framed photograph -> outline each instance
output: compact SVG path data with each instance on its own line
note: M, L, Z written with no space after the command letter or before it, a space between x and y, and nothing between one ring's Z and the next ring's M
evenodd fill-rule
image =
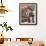
M37 25L37 3L19 3L19 24L22 25Z

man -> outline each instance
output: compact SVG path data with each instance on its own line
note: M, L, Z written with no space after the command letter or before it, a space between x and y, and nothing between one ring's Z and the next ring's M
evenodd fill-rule
M28 22L32 22L31 21L34 23L34 17L32 9L29 7L28 8L26 14L28 17ZM32 21L31 19L30 21L30 17L32 17Z

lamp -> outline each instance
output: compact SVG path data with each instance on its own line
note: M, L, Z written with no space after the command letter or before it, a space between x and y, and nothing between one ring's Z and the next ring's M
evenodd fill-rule
M5 12L9 12L5 9L5 6L3 6L2 0L1 1L0 12L0 14L5 14Z

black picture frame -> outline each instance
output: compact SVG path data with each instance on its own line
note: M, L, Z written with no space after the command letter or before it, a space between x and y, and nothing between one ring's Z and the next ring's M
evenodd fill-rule
M19 24L22 25L37 25L37 8L37 3L19 3ZM20 4L25 4L29 5L27 4L35 5L35 13L36 11L35 16L35 20L36 22L34 23L29 23L31 24L27 23L21 23L21 17L20 13L21 15L20 9L22 5Z

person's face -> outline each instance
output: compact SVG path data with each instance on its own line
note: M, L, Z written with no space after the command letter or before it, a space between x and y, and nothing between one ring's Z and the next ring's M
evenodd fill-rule
M28 8L29 7L25 5L25 6L22 7L22 9L25 13L26 12Z

